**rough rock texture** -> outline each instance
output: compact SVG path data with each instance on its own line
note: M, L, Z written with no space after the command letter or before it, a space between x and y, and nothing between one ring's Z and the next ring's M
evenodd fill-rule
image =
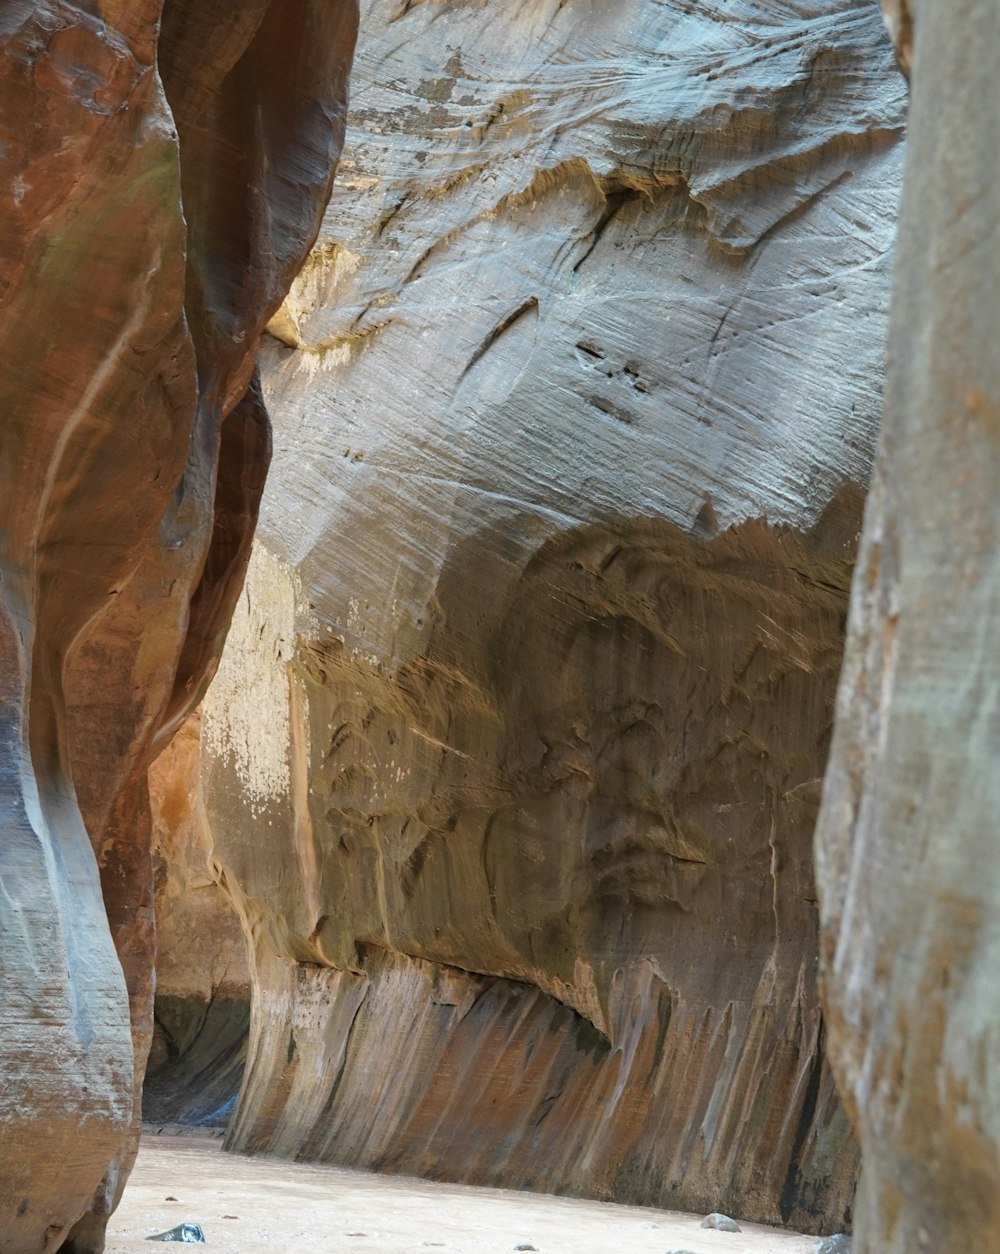
M259 337L316 234L341 139L345 84L356 18L355 5L262 0L242 6L235 22L226 6L168 0L160 30L160 1L12 0L0 10L0 173L4 219L0 240L0 335L6 364L0 388L4 427L0 462L0 1226L4 1254L97 1250L135 1150L138 1085L151 1035L153 922L147 765L208 682L241 579L269 449L267 419L252 377Z
M900 1254L904 1251L1000 1250L1000 984L1000 865L997 858L1000 655L995 644L1000 578L1000 364L995 341L1000 273L996 243L1000 198L995 172L995 130L1000 111L1000 10L983 0L962 0L951 5L916 4L911 129L897 271L884 434L855 587L836 738L825 790L818 844L831 1045L860 1133L865 1158L854 1247L861 1254Z
M857 1155L823 1058L811 841L829 735L852 556L876 427L904 92L877 6L864 3L481 3L366 3L343 179L320 242L272 326L262 383L278 424L262 534L203 723L205 802L218 862L251 944L254 1002L247 1077L228 1141L233 1147L477 1181L658 1202L836 1230L848 1222Z

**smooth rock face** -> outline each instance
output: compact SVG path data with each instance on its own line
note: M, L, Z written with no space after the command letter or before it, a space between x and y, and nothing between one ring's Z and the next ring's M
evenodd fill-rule
M733 1233L737 1233L741 1231L740 1226L730 1217L720 1213L715 1212L705 1217L701 1222L700 1226L704 1229L716 1230Z
M272 326L261 378L278 427L261 533L220 672L203 708L204 797L217 861L251 942L254 1003L247 1077L228 1141L233 1147L475 1181L655 1202L829 1229L847 1225L858 1160L823 1057L811 840L830 729L850 570L877 418L904 90L877 7L867 2L729 6L675 2L365 5L343 179L320 243Z
M0 250L3 440L0 449L0 1134L0 1248L7 1254L101 1250L108 1213L120 1195L136 1145L138 1087L152 1030L153 905L146 766L208 682L242 576L269 450L268 423L252 377L260 331L277 307L319 224L341 136L346 72L356 16L353 4L244 4L238 23L221 6L142 0L129 4L17 0L0 11L1 184L5 201ZM201 167L213 140L247 167L237 201L215 194Z
M112 624L128 619L117 610L143 560L164 558L172 524L171 496L185 468L196 395L194 352L183 321L184 242L176 148L171 119L153 63L157 3L131 4L117 22L102 20L90 6L38 2L6 5L0 18L4 149L0 161L4 222L0 243L3 437L0 512L0 1030L0 1248L18 1253L56 1249L101 1187L131 1124L134 1065L128 994L109 928L95 860L73 785L73 735L102 740L102 804L109 810L127 778L136 729L164 695L128 681L128 642L116 658ZM82 670L101 665L101 699L87 711L80 700ZM182 584L168 606L178 615L193 575L191 555L173 564ZM175 621L156 657L162 667L181 632ZM147 371L132 367L139 360L157 363ZM169 604L160 590L158 612Z
M164 1242L195 1243L205 1243L205 1236L199 1224L184 1223L163 1233L151 1235L148 1240Z
M831 1051L852 1104L865 1155L854 1247L861 1254L1000 1249L1000 1104L998 1100L1000 997L1000 867L996 854L996 818L1000 805L997 624L999 579L1000 359L996 350L1000 189L995 176L995 133L1000 110L1000 10L984 0L962 0L952 5L917 4L912 75L911 132L897 269L884 434L855 586L835 742L825 787L818 845Z

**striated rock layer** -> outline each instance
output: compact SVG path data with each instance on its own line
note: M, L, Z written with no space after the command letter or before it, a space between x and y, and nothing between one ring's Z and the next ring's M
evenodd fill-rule
M201 729L204 800L215 868L249 937L254 995L247 1073L229 1138L231 1147L477 1181L657 1202L840 1230L848 1222L858 1157L824 1059L811 838L828 744L852 558L876 426L904 91L876 5L867 2L527 4L368 2L364 7L343 181L318 245L275 320L262 360L263 391L277 417L276 448L258 546Z
M154 1004L154 1035L143 1086L142 1111L144 1123L157 1126L178 1124L223 1132L233 1108L243 1073L249 1023L250 985L246 946L238 920L218 884L200 786L199 713L188 719L148 772L153 821L154 895L157 921L156 996Z
M996 854L996 821L1000 804L997 625L999 576L1000 366L994 336L1000 287L995 239L1000 210L994 151L1000 92L994 65L1000 46L1000 12L985 0L962 0L951 6L913 3L911 130L895 290L885 425L855 586L836 737L825 788L818 844L831 1048L865 1148L855 1248L863 1254L940 1250L1000 1251L1000 1107L997 1093L1000 938L1000 878Z
M342 136L345 84L356 19L354 4L267 0L242 5L236 21L227 7L177 0L130 3L13 0L0 12L0 174L5 200L0 246L3 440L0 449L0 1207L0 1247L8 1254L97 1250L134 1156L138 1089L152 1028L153 901L146 767L208 683L242 577L269 452L269 428L254 375L258 339L316 234Z
M212 767L206 805L254 947L255 1000L247 1082L229 1135L232 1146L467 1179L643 1200L670 1198L701 1209L721 1194L745 1212L820 1216L850 1204L854 1152L821 1055L822 1028L814 989L815 931L810 848L846 602L846 563L817 536L805 542L752 523L704 543L663 522L573 529L543 547L510 589L490 629L471 637L454 629L482 593L465 561L437 583L443 629L390 678L318 640L289 677L293 701L308 709L310 745L292 742L292 772L309 779L307 809L277 799L261 803L247 842L228 834L247 819L221 765ZM207 742L237 727L240 671L222 673L210 700ZM252 613L272 589L256 566L246 589ZM272 836L286 824L290 847Z

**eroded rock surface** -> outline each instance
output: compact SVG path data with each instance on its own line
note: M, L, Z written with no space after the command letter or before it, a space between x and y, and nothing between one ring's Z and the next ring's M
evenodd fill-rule
M247 1077L229 1139L232 1147L477 1181L657 1202L831 1229L846 1226L858 1160L823 1057L811 840L832 717L850 570L877 420L904 89L875 4L733 5L396 3L365 4L343 181L319 244L274 322L261 377L279 425L261 536L203 727L205 802L218 862L251 944L254 1003Z
M996 818L1000 804L997 623L1000 570L998 475L1000 471L1000 364L994 340L999 291L996 239L1000 199L992 158L1000 89L995 70L1000 43L1000 13L983 0L963 0L953 5L915 4L911 130L895 289L884 433L854 592L836 735L825 790L818 845L832 1054L853 1107L865 1154L854 1248L860 1254L973 1249L990 1254L1000 1250L1000 1107L997 1088L1000 1005L1000 875L996 853Z
M193 714L150 769L157 927L156 988L154 1007L154 1037L143 1088L143 1121L152 1125L187 1125L224 1131L240 1086L245 1058L250 1012L250 979L244 938L236 915L218 883L200 785L200 714Z
M147 765L208 682L242 576L269 450L268 424L253 377L258 339L318 229L342 132L345 81L357 12L352 4L258 2L241 6L237 22L224 6L144 0L129 4L17 0L0 11L0 180L5 204L0 244L3 439L0 456L0 1247L6 1252L97 1251L134 1155L140 1081L152 1029L153 912Z
M94 1196L131 1123L134 1058L127 989L109 929L97 868L72 783L72 687L89 642L107 650L104 625L148 550L165 557L172 520L171 496L184 470L195 403L194 355L183 320L184 241L173 127L154 65L157 3L136 3L116 24L70 4L26 3L6 6L0 19L3 116L0 338L4 345L0 589L0 879L0 1248L29 1252L55 1249ZM129 672L112 664L105 673L105 705L88 724L96 736L121 739L103 759L113 779L100 798L109 810L126 778L132 737L163 691L116 691L110 681ZM147 372L130 367L138 358L157 363ZM104 724L108 713L121 722L120 730ZM170 608L181 610L183 587Z

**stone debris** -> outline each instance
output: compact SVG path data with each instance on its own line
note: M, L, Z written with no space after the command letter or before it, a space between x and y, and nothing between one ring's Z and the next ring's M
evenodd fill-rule
M193 1243L207 1243L201 1225L185 1222L165 1232L148 1236L146 1240L166 1242Z
M732 1233L738 1233L742 1231L738 1223L730 1217L717 1212L713 1212L704 1218L699 1226L704 1229L712 1229Z

